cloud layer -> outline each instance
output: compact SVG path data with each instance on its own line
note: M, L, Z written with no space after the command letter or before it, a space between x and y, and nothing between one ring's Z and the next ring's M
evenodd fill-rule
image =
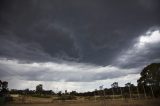
M56 81L75 82L87 82L101 80L110 79L118 77L125 76L129 74L137 74L137 69L122 69L117 67L111 66L104 66L106 67L99 66L95 66L87 64L79 63L68 63L70 62L62 63L49 62L45 63L19 63L18 61L12 60L1 59L0 61L0 65L2 72L4 69L3 76L4 77L6 77L11 76L26 80L41 81Z
M19 61L13 60L0 59L0 69L2 74L0 76L3 80L6 80L10 82L9 87L18 89L22 89L26 88L35 89L36 85L40 83L44 84L44 89L53 89L56 93L58 89L63 90L68 89L69 91L73 90L77 90L81 92L96 89L99 85L106 84L105 87L110 87L110 84L114 81L118 79L120 80L119 82L120 86L124 86L125 82L126 84L126 80L128 81L132 81L132 83L136 84L136 80L139 76L138 71L136 71L140 69L122 69L117 67L111 66L104 66L106 67L98 66L88 65L80 63L65 63L61 64L57 63L20 63ZM87 87L84 90L83 86Z

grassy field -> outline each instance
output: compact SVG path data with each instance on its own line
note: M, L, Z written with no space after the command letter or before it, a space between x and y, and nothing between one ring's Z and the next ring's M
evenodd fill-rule
M148 99L134 100L126 99L128 100L117 99L113 100L109 99L105 100L97 100L95 101L94 99L90 100L86 100L82 98L78 98L77 100L67 100L65 101L61 100L57 100L54 98L45 98L29 97L25 97L25 102L21 100L24 99L24 98L19 98L10 103L9 103L4 106L160 106L160 99Z

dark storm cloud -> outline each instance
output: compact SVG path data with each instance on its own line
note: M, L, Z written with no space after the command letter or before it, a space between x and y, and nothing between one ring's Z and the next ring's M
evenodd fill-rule
M132 40L137 37L143 32L147 30L153 26L159 26L160 22L159 9L159 0L136 0L132 1L126 0L117 1L113 0L60 0L29 0L25 1L11 0L1 0L0 17L0 57L22 59L20 60L41 61L53 61L53 58L58 58L66 60L78 61L82 62L86 62L99 65L108 65L121 51L126 49L129 45L133 45Z

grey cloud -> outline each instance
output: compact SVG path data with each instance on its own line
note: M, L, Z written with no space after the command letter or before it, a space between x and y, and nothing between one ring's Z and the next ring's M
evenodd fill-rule
M53 60L49 54L45 53L41 47L42 46L37 45L39 44L33 43L25 43L17 41L9 40L10 39L6 40L8 39L1 39L0 42L0 49L1 47L0 51L1 57L4 57L10 59L16 59L28 61L32 60L36 61L37 60L42 61L46 60L49 61Z
M152 11L158 8L159 5L159 1L157 0L139 0L139 4L146 9L150 10L151 11Z
M89 82L101 80L111 79L116 78L130 74L137 74L137 69L124 69L112 66L107 66L103 67L99 66L88 65L80 63L73 63L75 64L69 63L71 64L65 63L28 63L23 64L17 61L1 59L0 62L0 68L1 72L0 73L5 73L4 76L1 76L2 79L6 77L11 77L9 76L15 77L22 80L35 81L56 81L75 82Z
M31 61L40 60L50 61L50 58L60 58L66 60L76 61L90 63L100 65L106 65L110 64L114 57L118 55L121 50L126 49L128 45L132 45L132 39L136 38L139 34L147 30L149 27L157 25L158 26L160 22L159 20L160 16L158 14L159 7L158 5L151 11L144 8L147 6L146 2L137 0L133 1L129 1L125 0L121 1L107 0L96 0L78 1L72 0L64 1L54 0L56 1L46 0L45 1L41 0L36 1L34 0L20 1L14 0L10 1L6 1L2 0L0 12L0 35L3 39L8 40L8 44L10 42L17 43L9 38L19 39L25 45L32 45L33 43L40 46L39 51L31 54L26 54L31 50L26 49L24 54L18 47L8 46L7 42L1 42L2 46L10 50L6 50L5 53L0 50L1 57L7 57L20 58L24 57L29 56ZM151 0L149 4L153 5L156 3ZM37 46L34 46L31 48L37 50ZM20 51L18 56L15 51ZM48 55L48 57L41 54L43 53ZM157 4L160 1L156 1ZM44 57L45 59L40 58ZM14 48L14 50L11 49Z
M160 32L159 28L155 28L155 30L154 31L152 27L151 29L148 30L148 32L151 32L148 36L147 32L142 34L136 41L134 45L130 46L129 48L122 52L120 54L117 58L116 56L117 59L113 60L115 62L112 62L118 65L118 66L128 68L126 67L130 68L137 67L142 67L142 68L147 65L151 63L158 62L160 62L159 60L160 56L160 48L159 46L160 42L159 38L160 40L160 35L159 30ZM145 37L143 41L140 40L141 37ZM158 33L154 34L152 34L156 31Z

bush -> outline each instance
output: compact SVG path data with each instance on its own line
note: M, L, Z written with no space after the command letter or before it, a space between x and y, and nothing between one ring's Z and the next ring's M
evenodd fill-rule
M2 104L13 101L13 98L9 96L5 96L7 97L0 97L0 104Z
M63 95L61 96L56 100L76 100L76 97L75 96L67 95Z
M5 100L5 98L4 97L0 97L0 104L4 104Z
M13 97L9 96L8 96L6 97L5 98L5 102L9 102L13 101Z
M32 97L45 98L51 98L51 96L50 95L46 95L36 94L35 95L31 95Z

